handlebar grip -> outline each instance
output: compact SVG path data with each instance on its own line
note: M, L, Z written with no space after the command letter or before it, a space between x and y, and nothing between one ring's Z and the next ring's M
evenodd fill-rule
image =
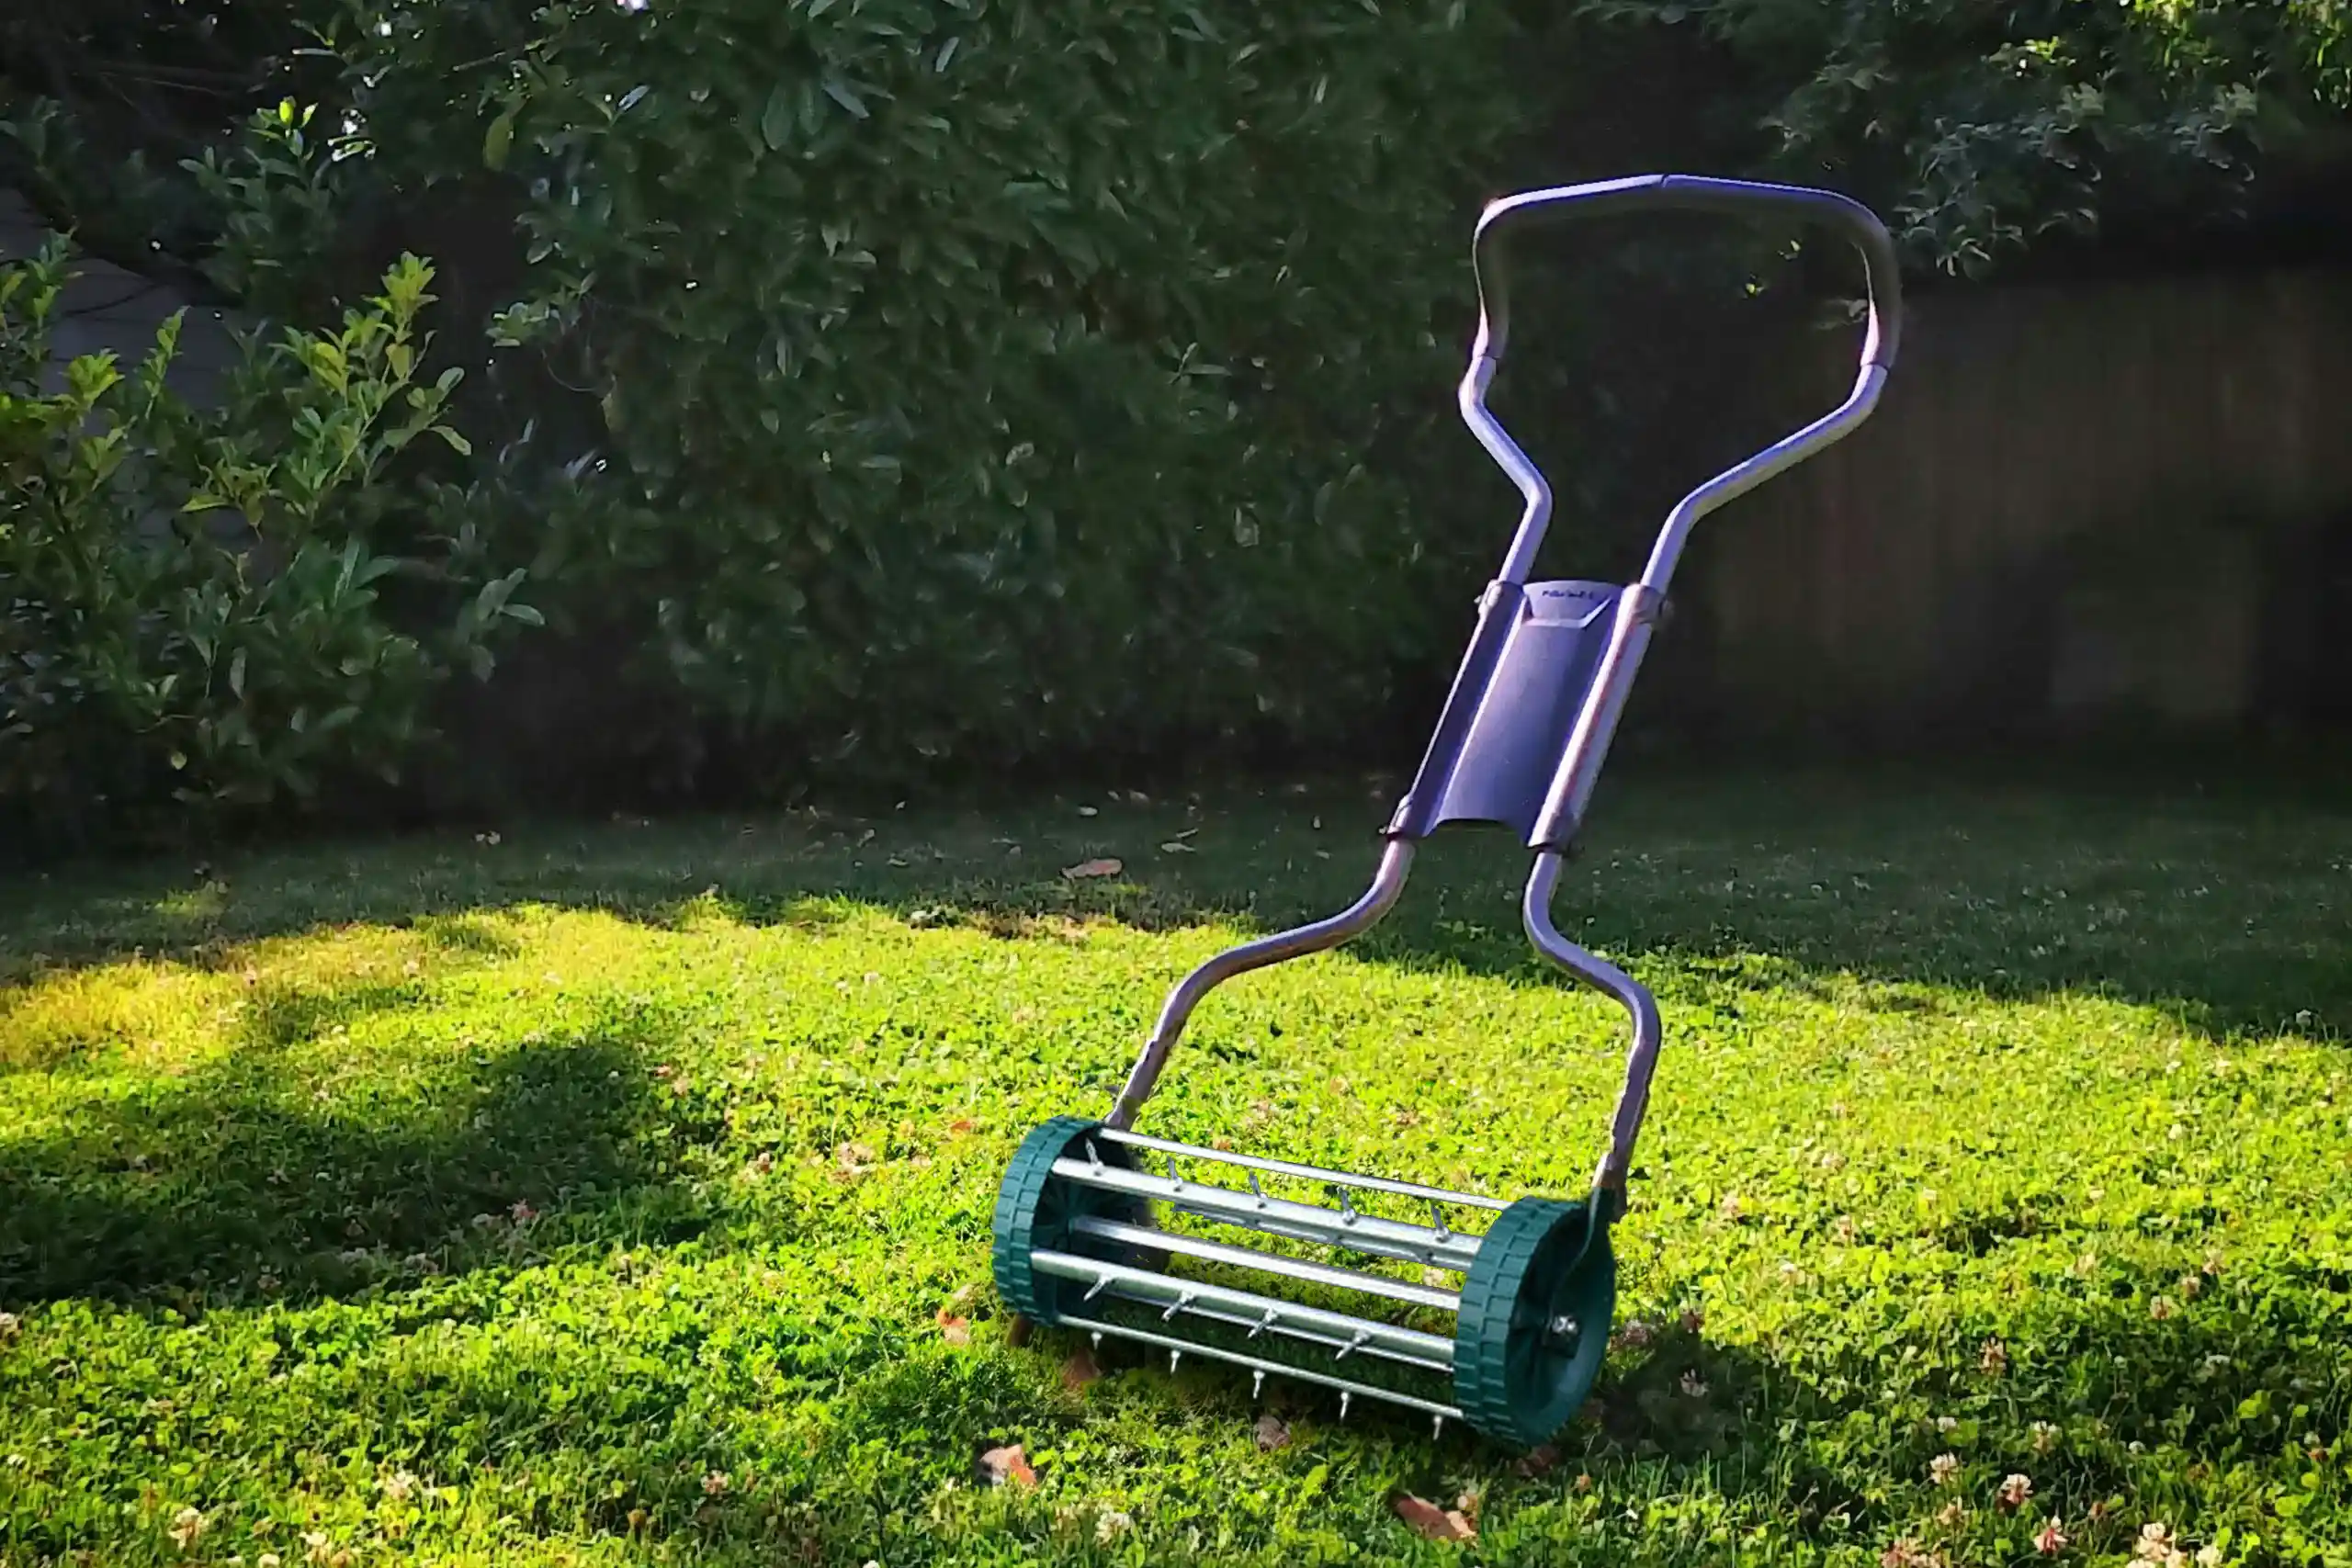
M1899 348L1902 311L1899 265L1892 235L1868 207L1838 193L1810 187L1680 175L1655 175L1524 192L1489 203L1476 225L1473 254L1486 314L1483 355L1498 362L1508 336L1508 276L1499 246L1505 231L1570 220L1642 210L1681 210L1763 217L1779 212L1838 230L1864 254L1870 302L1870 325L1862 354L1863 368L1892 369Z

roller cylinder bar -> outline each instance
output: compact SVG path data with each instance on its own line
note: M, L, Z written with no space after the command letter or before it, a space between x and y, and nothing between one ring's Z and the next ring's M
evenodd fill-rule
M1184 1213L1295 1239L1311 1241L1376 1257L1391 1258L1459 1271L1468 1269L1477 1255L1478 1237L1362 1213L1333 1211L1259 1193L1163 1177L1066 1156L1053 1163L1052 1173L1057 1179L1159 1202Z

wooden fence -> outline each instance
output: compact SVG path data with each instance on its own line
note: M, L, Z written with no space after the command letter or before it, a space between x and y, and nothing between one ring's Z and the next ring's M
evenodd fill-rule
M2073 723L2104 713L2226 725L2264 712L2299 716L2352 693L2345 639L2352 631L2352 273L2303 271L1930 293L1914 308L1903 360L1877 416L1847 443L1721 513L1691 562L1710 623L1709 682L1724 708L1774 723L1835 725L1879 734L2007 721ZM1781 360L1824 408L1851 378L1844 335L1809 334Z

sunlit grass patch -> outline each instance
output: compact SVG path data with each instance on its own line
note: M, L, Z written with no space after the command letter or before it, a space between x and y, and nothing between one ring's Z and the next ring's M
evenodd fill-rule
M1624 1330L1598 1400L1541 1474L1462 1437L1273 1390L1288 1446L1261 1450L1245 1380L1105 1358L1109 1377L1066 1387L1063 1340L1011 1348L987 1284L988 1215L1004 1158L1039 1119L1102 1110L1170 982L1226 942L1344 901L1369 863L1363 841L1314 827L1345 803L1054 809L1000 823L775 821L531 830L102 875L0 897L0 1562L333 1561L1306 1562L1461 1558L1409 1535L1386 1507L1394 1488L1476 1508L1485 1558L1534 1563L1856 1562L2021 1561L2054 1523L2072 1560L2126 1560L2146 1524L2224 1562L2325 1562L2352 1519L2344 1433L2352 1383L2352 1079L2345 1053L2346 825L2312 811L1860 792L1795 805L1790 794L1674 783L1605 826L1562 899L1563 920L1659 990L1670 1032L1622 1249ZM1358 949L1237 982L1202 1010L1147 1122L1168 1135L1494 1192L1582 1190L1623 1068L1619 1019L1530 964L1514 925L1511 850L1441 845L1391 925ZM974 1454L1017 1440L1039 1472L1036 1491L975 1484ZM1128 862L1121 878L1080 886L1058 869L1105 853Z

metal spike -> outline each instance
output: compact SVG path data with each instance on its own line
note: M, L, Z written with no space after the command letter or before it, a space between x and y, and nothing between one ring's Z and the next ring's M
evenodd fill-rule
M1262 1369L1253 1371L1252 1397L1253 1401L1261 1396L1263 1384L1266 1374Z
M1434 1442L1441 1438L1445 1420L1444 1415L1440 1414L1432 1416L1432 1441Z
M1082 1302L1090 1302L1107 1289L1112 1280L1107 1274L1099 1277L1082 1298Z
M1360 1216L1352 1203L1351 1196L1345 1189L1340 1191L1340 1200L1342 1224L1353 1224Z
M1181 1293L1177 1301L1170 1304L1162 1314L1163 1322L1172 1320L1176 1315L1188 1308L1197 1298L1197 1292L1188 1291Z
M1103 1169L1103 1164L1094 1140L1090 1137L1085 1140L1085 1150L1091 1170L1098 1173Z
M1170 1351L1170 1371L1171 1375L1175 1373L1182 1353L1181 1349Z
M1254 1338L1276 1323L1279 1315L1277 1310L1270 1308L1264 1314L1261 1321L1250 1330L1247 1337Z
M1091 1349L1099 1351L1102 1346L1104 1336L1102 1331L1094 1331L1090 1334Z
M1437 1240L1441 1242L1451 1241L1453 1235L1446 1220L1442 1204L1437 1200L1431 1200L1430 1204L1432 1217L1432 1225Z
M1358 1330L1350 1342L1336 1352L1334 1360L1342 1359L1349 1354L1368 1343L1371 1335L1365 1330Z
M1269 1200L1262 1190L1257 1171L1251 1170L1247 1173L1248 1187L1256 1200L1256 1206L1261 1210L1267 1207Z
M1342 1422L1347 1418L1352 1396L1351 1392L1342 1390L1340 1396L1340 1418Z
M1182 1190L1184 1181L1177 1164L1176 1156L1171 1153L1166 1157L1168 1179L1173 1190Z

